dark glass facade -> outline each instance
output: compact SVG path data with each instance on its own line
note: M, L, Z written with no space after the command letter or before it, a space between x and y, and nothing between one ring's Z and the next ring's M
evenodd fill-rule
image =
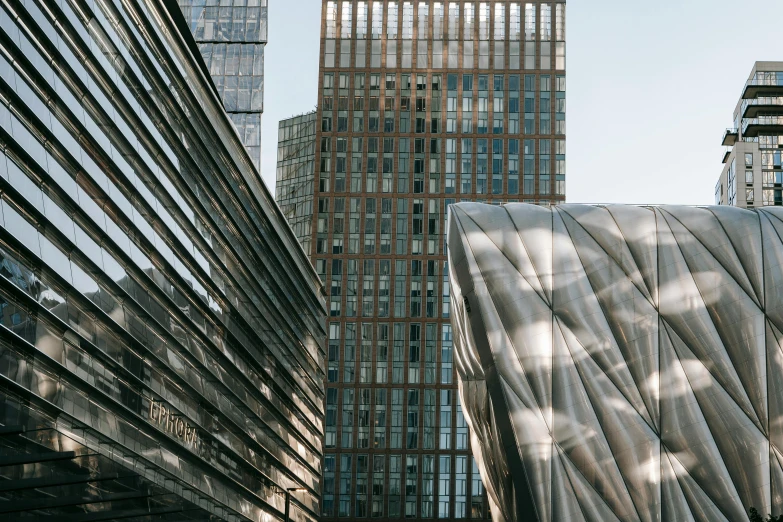
M178 0L181 9L198 44L199 49L226 110L235 125L240 137L256 167L260 172L261 158L261 118L263 110L264 78L264 49L267 42L267 0Z
M313 208L314 174L317 120L317 112L312 112L283 120L279 123L276 183L276 201L301 244L305 252L310 252Z
M317 519L322 467L324 326L325 307L320 281L257 173L217 95L176 2L101 0L24 0L0 5L0 405L0 471L0 515L59 515L68 520L195 520L282 521L286 488L304 488L294 495L293 521Z
M449 204L461 201L481 201L497 205L517 201L548 205L565 200L565 2L352 0L322 0L321 52L310 256L329 293L323 510L323 520L487 519L490 515L478 469L471 453L469 428L458 401L444 225ZM278 187L278 194L288 194L288 187Z

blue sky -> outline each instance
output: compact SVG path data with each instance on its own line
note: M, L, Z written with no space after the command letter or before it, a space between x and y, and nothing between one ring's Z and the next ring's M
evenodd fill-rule
M783 2L748 0L661 0L654 2L619 0L570 0L567 10L567 201L572 202L712 204L715 184L722 168L720 140L724 130L731 125L732 115L743 85L755 61L783 60L780 22L783 18ZM274 186L278 120L314 109L317 102L320 0L269 0L269 44L266 49L262 174L271 190Z

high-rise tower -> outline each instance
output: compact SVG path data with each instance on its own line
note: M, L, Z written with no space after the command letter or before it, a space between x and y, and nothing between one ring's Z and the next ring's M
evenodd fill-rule
M725 131L722 144L727 147L723 160L724 167L715 189L715 203L746 208L783 205L783 172L781 168L781 136L783 132L783 62L756 62L743 88L742 95L735 109L733 127Z
M326 403L323 520L458 519L487 519L490 509L470 450L468 427L459 405L453 355L445 239L447 207L456 201L482 201L494 204L518 201L547 205L565 200L565 2L463 1L322 1L321 48L310 255L326 286L330 306ZM279 176L278 195L291 193L287 185L301 180L295 176Z
M177 0L188 23L226 111L232 120L256 168L260 171L261 159L261 115L263 111L264 84L263 80L264 50L267 40L267 0Z

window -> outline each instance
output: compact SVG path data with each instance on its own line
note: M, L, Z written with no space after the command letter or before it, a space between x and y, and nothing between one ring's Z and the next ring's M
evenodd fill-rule
M419 40L426 40L428 36L429 18L429 7L426 2L420 1L418 4L418 34L417 36Z
M565 41L565 4L559 2L556 6L556 16L555 33L555 37L556 41L561 42Z
M388 4L387 19L387 38L395 39L397 38L398 24L398 6L396 2L391 2Z
M494 24L494 40L499 41L505 40L505 4L499 3L495 3Z
M372 39L377 40L381 39L382 32L383 28L383 2L373 2L372 21Z
M464 16L463 26L464 30L463 35L464 40L473 40L473 35L475 20L475 5L471 3L466 3L464 6Z
M525 31L525 40L531 41L535 41L536 27L536 17L535 4L531 3L525 3L525 17L524 21Z
M411 2L407 1L403 3L402 28L402 39L409 40L413 38L413 6Z
M433 8L433 34L432 36L433 40L438 40L443 38L443 33L444 21L445 14L444 3L440 2L435 2ZM419 38L423 38L420 31ZM420 11L420 17L421 15L421 9Z
M336 37L337 5L337 1L328 1L326 9L326 38L328 39Z
M753 154L751 153L745 153L745 166L748 167L752 167L753 165Z
M449 20L448 24L449 38L451 40L455 40L458 38L459 30L460 3L456 2L450 2L449 5L449 14L448 12Z
M486 2L481 2L479 5L479 39L483 41L488 40L490 31L490 5Z
M541 3L540 6L540 36L542 41L550 41L552 38L552 18L551 4L547 3Z
M352 34L352 1L343 1L341 8L341 28L340 35L343 39L347 38L351 38Z
M357 26L356 33L357 39L365 39L367 35L368 11L368 6L366 1L359 1L357 4Z

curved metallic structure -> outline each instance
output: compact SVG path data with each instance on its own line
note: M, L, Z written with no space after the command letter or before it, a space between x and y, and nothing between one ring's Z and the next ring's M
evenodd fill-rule
M490 492L494 522L639 521L743 521L750 506L775 515L783 510L783 209L768 208L751 211L727 207L654 207L563 205L551 209L518 204L501 207L467 203L451 206L449 242L455 340L461 392L484 482Z

